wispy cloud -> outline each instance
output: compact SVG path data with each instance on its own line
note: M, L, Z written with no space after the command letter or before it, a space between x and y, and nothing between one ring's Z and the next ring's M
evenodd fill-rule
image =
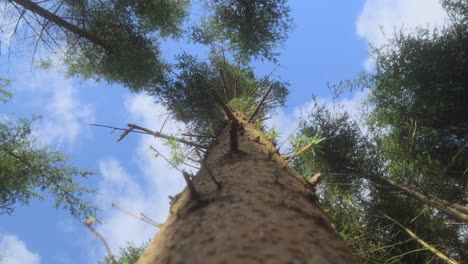
M432 28L441 26L446 22L447 16L438 0L366 0L363 8L356 22L356 31L358 36L362 38L367 42L377 47L382 45L387 40L393 36L394 32L401 30L405 32L410 32L419 26ZM369 58L364 62L366 69L371 70L373 67L373 60Z
M89 123L95 123L94 110L91 105L81 102L77 94L76 89L72 84L71 80L65 78L58 73L46 71L40 71L40 74L35 74L32 80L26 87L35 94L35 103L42 107L39 112L43 118L37 122L38 136L42 143L47 144L52 144L72 148L78 138L90 135Z
M31 264L37 264L41 263L41 257L37 254L30 251L27 247L25 242L21 240L17 237L9 234L4 234L6 235L0 236L0 262L6 264L22 264L26 263Z
M118 253L118 248L125 246L127 241L133 242L137 245L150 239L157 232L157 228L130 216L110 206L114 203L136 214L143 213L157 222L164 222L169 212L169 195L175 195L183 189L185 184L179 172L171 167L161 158L155 158L148 145L151 145L168 157L170 150L163 142L150 136L142 135L139 139L131 162L137 163L137 169L132 171L125 169L128 164L111 158L100 161L99 166L102 177L98 190L100 194L101 207L104 211L102 218L102 225L98 227L109 244L114 253ZM167 113L163 106L154 103L154 98L144 95L132 95L126 99L125 106L129 114L128 122L159 131L167 117ZM166 123L163 130L164 133L176 134L182 126L181 124L169 119ZM100 252L91 255L103 256L104 250L100 246Z

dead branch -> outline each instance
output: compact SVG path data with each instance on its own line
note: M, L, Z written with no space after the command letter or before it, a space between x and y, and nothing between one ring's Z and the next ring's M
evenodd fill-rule
M309 179L309 183L311 183L314 187L320 183L322 174L320 173L316 173L314 176Z
M159 228L160 228L160 227L162 224L156 222L147 216L140 212L140 214L143 218L152 223Z
M133 130L133 127L130 127L126 130L125 130L117 140L118 143L120 141Z
M159 155L160 156L174 168L180 172L182 173L184 171L182 171L174 164L161 153L154 148L153 146L149 145L150 149L157 153L157 155Z
M220 75L222 79L223 83L224 92L226 100L227 101L229 101L230 97L228 94L227 90L227 85L223 72L221 68L219 68Z
M296 157L312 147L315 143L315 142L313 139L308 145L299 151L294 154L291 158L287 160L285 165L283 165L282 169L286 168L289 164L291 160L292 160Z
M238 134L239 124L240 123L231 121L230 136L230 150L231 152L236 153L239 151L238 140Z
M208 146L192 141L168 135L154 131L151 130L137 125L132 124L128 124L126 125L130 128L126 129L98 124L90 124L90 125L109 128L116 130L120 130L125 131L119 138L118 141L122 140L127 134L131 132L145 134L150 135L161 138L168 139L174 139L181 143L195 147L206 149L208 149ZM135 129L139 130L141 131L135 131ZM128 132L126 131L131 130Z
M194 200L199 200L199 194L192 182L190 175L186 171L182 171L183 176L187 184L188 189L189 189L190 194Z
M264 94L260 101L259 102L256 107L252 114L250 116L248 120L249 123L257 113L259 109L263 104L266 98L270 92L272 88L272 86L274 85L270 84L267 90Z
M84 221L83 224L90 229L90 231L94 233L101 241L104 245L113 264L118 264L114 257L108 244L102 235L95 229L92 226L93 221Z
M380 213L381 215L388 220L392 222L402 229L404 231L411 237L420 244L426 249L430 251L436 255L447 263L452 264L458 264L458 262L448 257L438 250L432 246L427 243L416 235L416 234L396 220L385 214L381 212Z
M11 1L36 14L47 19L48 20L53 22L60 27L68 30L72 32L78 36L85 38L109 52L113 52L111 48L107 43L93 35L81 29L75 25L70 23L53 13L43 8L37 4L29 0L11 0Z
M218 190L219 189L221 188L221 184L216 178L209 167L207 162L205 160L204 164L207 171L210 176L210 177L216 185Z
M166 123L170 116L169 114L168 114L163 124L162 125L161 129L160 129L159 133L162 133L164 127Z
M295 133L299 128L301 126L301 122L299 122L297 126L288 136L279 146L277 149L278 153L279 152L282 146L288 141L291 136L295 134Z
M280 65L279 63L270 73L266 76L265 77L261 82L259 85L257 85L254 89L249 92L248 96L251 96L253 93L254 92L264 84L266 80L270 79L269 78L276 70Z
M159 228L158 224L155 222L151 220L152 221L148 221L146 218L142 217L139 217L128 211L124 209L113 203L111 203L112 207L116 208L125 213L135 218L147 223L156 227Z

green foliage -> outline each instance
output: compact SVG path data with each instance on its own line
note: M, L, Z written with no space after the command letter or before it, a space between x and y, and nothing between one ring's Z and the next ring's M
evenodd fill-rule
M147 0L143 1L139 0L117 0L119 8L126 8L131 9L136 16L138 24L139 24L144 32L152 32L157 31L161 37L166 37L171 36L176 37L180 36L181 32L180 26L188 14L189 0Z
M329 214L340 233L363 263L426 263L432 258L434 254L416 250L422 247L384 219L378 218L379 212L384 212L406 224L428 243L434 245L448 254L460 257L460 252L457 246L459 227L444 224L444 215L418 201L379 183L373 180L373 175L383 175L389 177L400 176L389 170L393 165L393 161L387 158L387 150L383 145L381 137L369 131L367 136L361 133L357 124L345 113L333 113L323 105L316 104L309 117L302 122L306 125L300 132L307 138L318 133L328 138L314 155L302 155L292 162L297 171L308 178L318 172L322 173L322 180L317 189L322 206ZM419 191L420 186L409 186ZM442 238L439 234L446 234Z
M320 149L318 144L326 139L325 137L321 137L318 133L316 133L312 136L308 136L304 134L301 134L297 136L290 140L291 146L292 144L292 149L294 153L300 152L303 149L310 144L313 146L305 150L302 154L303 155L315 155L315 150L317 149L321 150Z
M93 36L97 36L102 41L108 44L110 50L107 50L84 38L78 38L73 34L69 32L67 40L69 45L69 50L66 54L65 62L68 67L68 76L81 77L85 79L91 78L97 80L101 80L102 78L111 83L115 82L124 84L133 91L140 91L146 89L153 88L165 81L164 71L167 66L160 56L158 43L154 40L149 39L145 34L145 30L133 23L131 12L127 12L125 7L109 5L109 3L102 3L95 6L89 7L89 14L87 18L87 32Z
M227 105L232 109L236 109L238 111L242 112L247 115L249 115L254 112L255 106L253 103L253 98L249 97L245 98L237 97L230 100Z
M173 139L166 140L165 145L170 147L171 149L171 156L169 159L172 165L176 166L176 167L180 165L185 159L185 158L182 151L180 144L177 139L173 138Z
M452 19L452 24L442 29L431 31L422 28L410 35L398 34L385 46L373 52L376 58L376 73L372 76L374 84L370 98L370 102L374 108L369 121L374 123L385 136L381 146L387 159L392 161L387 171L401 182L410 186L416 186L420 189L437 197L466 204L466 186L467 182L466 165L468 158L468 109L466 105L468 98L468 45L466 45L468 37L468 7L463 1L441 1Z
M271 141L275 143L277 138L280 134L276 129L274 125L269 129L269 130L265 132L265 136Z
M373 219L372 215L366 214L366 205L355 196L354 192L345 190L337 183L330 182L325 178L327 187L320 187L318 191L321 198L321 205L336 227L340 235L348 244L352 248L355 255L360 259L362 263L389 263L385 260L394 253L389 234L391 230L388 226L382 227L378 233L367 227Z
M139 246L135 246L133 243L127 242L127 246L123 248L120 248L119 256L115 257L118 264L133 264L137 263L138 259L144 251L148 246L150 242L146 242ZM111 258L107 256L104 260L99 262L99 264L114 264Z
M18 16L17 20L24 20L31 28L31 33L37 37L38 41L53 50L60 49L64 52L64 62L69 76L106 81L125 85L132 91L145 91L156 92L167 84L169 68L168 64L162 57L159 43L160 39L178 38L184 35L183 25L190 12L190 0L111 0L109 1L51 1L36 3L43 8L52 8L48 11L54 14L53 18L46 18L47 34L43 34L43 23L22 15ZM234 53L246 63L251 57L273 59L276 54L272 51L286 39L286 34L291 28L290 12L285 0L277 1L266 0L244 1L238 0L220 1L203 1L208 5L213 5L209 10L213 10L204 20L211 21L199 29L203 33L195 39L205 44L214 44L212 38L222 42L228 41L230 48L229 52ZM37 13L33 17L39 17L42 15ZM13 22L6 19L5 23ZM210 39L205 38L208 33ZM47 63L41 66L48 67Z
M206 3L208 10L214 10L208 17L204 19L201 25L193 28L193 39L198 42L205 44L210 44L216 42L227 42L229 49L234 51L239 59L243 61L247 61L251 58L274 60L274 57L278 55L272 51L284 42L287 36L287 32L292 29L292 20L290 16L290 9L286 4L286 0L253 0L249 1L237 0L214 0Z
M218 102L214 99L213 93L217 95L223 103L233 108L233 110L250 112L264 93L259 86L263 81L255 77L252 68L231 63L228 59L217 53L211 53L208 62L199 62L194 56L182 55L177 57L178 63L173 71L175 76L166 86L153 93L161 96L161 100L174 115L176 119L186 122L194 133L205 135L216 135L224 125L225 119L224 113ZM283 105L288 92L286 87L287 83L274 81L271 94L256 116L260 118L273 109Z
M419 237L445 254L463 263L468 259L466 252L466 230L461 226L444 224L454 220L432 207L380 183L373 178L377 175L392 179L433 199L437 198L466 205L468 123L466 103L468 99L468 48L466 40L468 36L468 9L466 3L455 0L442 2L453 22L445 28L431 31L422 28L409 35L399 33L383 47L374 50L377 71L366 76L361 74L357 79L341 83L333 88L339 93L346 85L350 88L370 88L371 92L366 106L371 111L362 115L366 122L366 134L361 133L359 127L345 114L333 114L324 106L316 104L302 133L308 136L320 133L329 139L315 156L302 156L293 162L299 172L308 175L322 171L324 179L318 190L324 207L330 208L332 217L340 232L364 263L427 263L435 259L432 253L420 250L421 246L387 220L378 217L381 211L391 216L416 233ZM354 221L350 216L357 217Z
M31 198L44 198L40 193L48 192L55 200L55 207L67 210L76 218L81 219L96 214L96 207L88 200L88 195L94 195L95 191L87 188L78 182L78 178L86 178L94 173L90 171L74 167L69 162L68 157L48 147L41 147L33 135L31 125L37 118L31 120L23 119L14 120L9 117L5 117L0 123L0 214L12 214L16 205L27 205Z
M0 78L0 102L8 102L9 100L12 96L12 94L4 89L5 87L9 86L10 82L10 81L6 79Z

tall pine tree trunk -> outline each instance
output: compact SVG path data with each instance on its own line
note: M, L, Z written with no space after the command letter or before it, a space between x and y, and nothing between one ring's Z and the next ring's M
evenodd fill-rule
M230 125L228 124L219 136L218 141L208 152L201 169L192 180L196 193L187 188L171 202L171 212L166 222L141 257L138 263L314 263L322 264L331 263L355 263L355 257L342 239L337 233L332 223L320 208L312 186L302 177L289 167L282 169L285 162L279 156L270 140L241 114L237 114L240 124L238 137L239 153L230 153Z

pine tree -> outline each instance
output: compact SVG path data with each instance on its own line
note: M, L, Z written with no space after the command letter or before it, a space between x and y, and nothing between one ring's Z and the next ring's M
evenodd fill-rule
M257 78L248 64L251 58L274 59L273 48L283 40L291 25L288 9L284 1L257 0L251 1L206 1L207 5L214 5L213 12L209 14L206 27L216 33L212 39L199 36L193 40L210 45L212 49L209 60L204 62L184 53L177 57L176 65L169 65L161 57L154 35L163 36L165 19L158 19L145 9L148 5L155 10L164 2L178 10L186 1L81 1L77 4L65 2L62 15L71 13L76 24L83 32L78 32L64 23L40 13L37 5L25 0L10 0L28 10L65 30L67 52L65 61L70 74L122 83L134 91L145 91L156 96L180 120L186 122L190 133L201 139L196 142L179 139L130 124L119 140L129 133L137 131L169 139L174 146L174 152L184 157L189 154L178 152L177 145L184 143L193 147L195 151L204 153L199 161L201 168L195 176L181 170L187 184L186 190L172 199L170 216L140 259L138 263L221 263L225 262L276 263L296 262L317 263L355 263L354 255L337 233L332 223L320 208L313 186L291 168L288 160L280 156L275 146L261 128L265 114L284 103L287 92L287 84L267 78ZM177 158L168 160L175 168L182 160ZM182 12L168 13L163 16L170 18ZM235 63L229 61L234 57Z

